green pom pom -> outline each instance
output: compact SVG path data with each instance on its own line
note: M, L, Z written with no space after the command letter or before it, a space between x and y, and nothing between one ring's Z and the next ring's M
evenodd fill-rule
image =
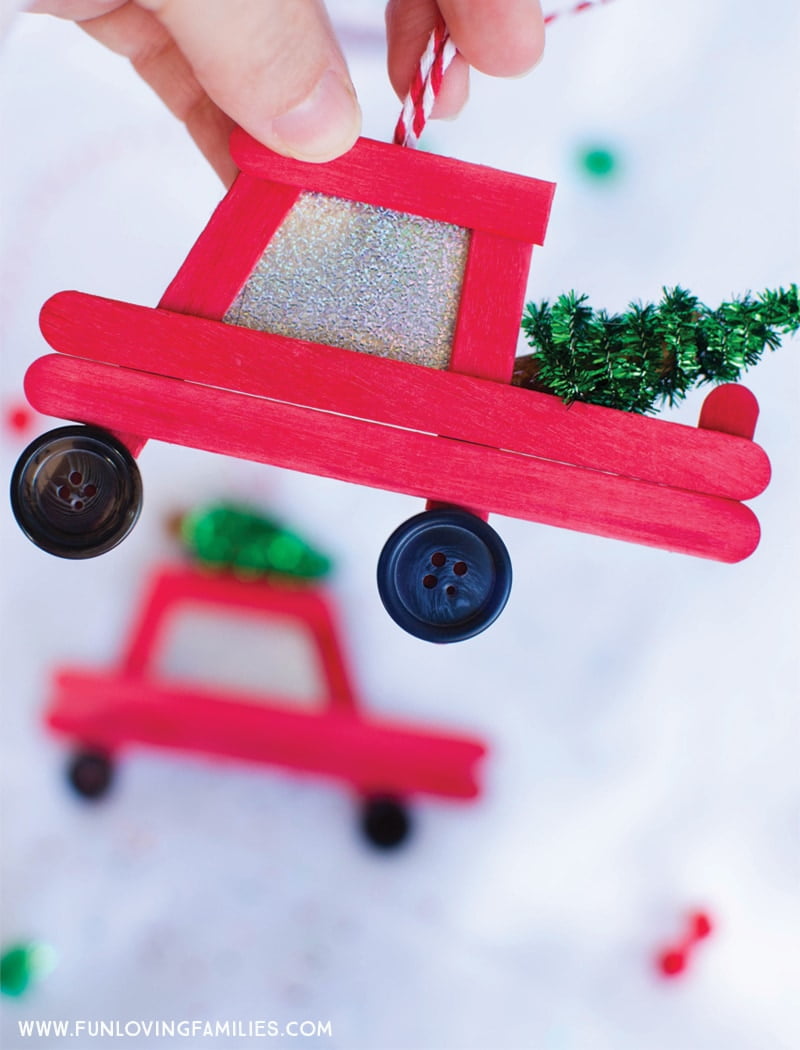
M0 958L0 992L10 996L20 996L28 989L34 979L44 976L52 970L55 964L55 951L47 945L32 943L14 945L3 952Z
M595 179L607 179L616 173L618 165L615 156L609 149L599 146L595 146L583 150L580 155L580 163L585 172Z

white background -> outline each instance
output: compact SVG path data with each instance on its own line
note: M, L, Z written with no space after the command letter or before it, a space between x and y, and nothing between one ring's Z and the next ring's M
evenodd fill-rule
M18 1018L331 1020L334 1036L321 1042L345 1050L507 1048L531 1050L775 1050L800 1044L797 1002L798 375L796 342L771 355L748 379L763 408L757 436L774 462L772 485L754 505L763 527L762 545L746 563L730 567L504 519L495 520L514 560L515 586L506 612L486 634L461 645L436 648L402 634L382 611L374 584L374 564L388 532L420 507L419 501L152 443L141 457L147 506L126 544L97 561L72 563L49 558L26 541L2 506L3 945L34 938L56 948L58 967L22 999L3 1001L2 1046L16 1050ZM475 77L472 101L461 119L428 132L428 149L559 182L546 248L535 252L529 294L538 299L575 287L613 311L679 282L713 305L735 292L790 283L798 278L798 13L793 0L620 0L551 27L545 61L529 79L502 82ZM151 566L176 555L163 525L171 512L222 496L246 497L285 519L336 558L335 588L358 681L371 710L482 735L490 745L482 799L474 805L419 804L414 839L400 855L376 856L358 839L352 799L336 785L168 753L134 752L124 761L114 797L92 808L69 795L61 776L65 750L40 724L50 672L61 663L107 666L118 650ZM36 323L39 306L52 292L69 287L154 305L222 193L186 136L125 64L66 23L20 15L0 52L3 160L0 277L3 417L20 400L23 371L45 348ZM332 6L365 108L365 134L388 139L399 109L384 77L381 3L341 0ZM683 979L668 984L653 975L652 956L693 906L706 906L718 925ZM592 182L575 160L579 149L607 145L620 161L616 179ZM24 438L2 425L2 474L8 476L25 440L49 424L41 419ZM699 398L676 417L696 420ZM197 1046L265 1045L207 1040Z

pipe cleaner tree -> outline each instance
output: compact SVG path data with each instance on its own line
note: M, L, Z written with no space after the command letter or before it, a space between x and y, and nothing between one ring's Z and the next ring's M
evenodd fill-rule
M783 335L796 333L800 327L800 298L796 283L788 288L742 296L712 310L683 288L665 289L658 304L631 304L626 312L615 316L588 306L588 297L572 292L559 296L552 306L547 302L527 304L521 325L534 353L517 359L513 383L554 394L567 402L584 401L644 414L681 401L692 388L705 384L735 381L760 359L765 350L777 349Z

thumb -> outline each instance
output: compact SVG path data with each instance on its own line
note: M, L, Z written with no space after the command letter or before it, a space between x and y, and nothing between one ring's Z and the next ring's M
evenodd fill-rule
M138 0L139 5L152 11L174 39L208 95L229 116L262 143L280 153L308 161L324 162L345 153L354 143L360 131L361 114L348 71L321 0L177 0Z

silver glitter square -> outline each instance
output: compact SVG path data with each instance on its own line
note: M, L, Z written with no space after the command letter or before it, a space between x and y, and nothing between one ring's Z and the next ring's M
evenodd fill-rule
M448 367L469 241L469 231L463 228L383 208L306 191L300 195L222 320L227 323L438 368Z

